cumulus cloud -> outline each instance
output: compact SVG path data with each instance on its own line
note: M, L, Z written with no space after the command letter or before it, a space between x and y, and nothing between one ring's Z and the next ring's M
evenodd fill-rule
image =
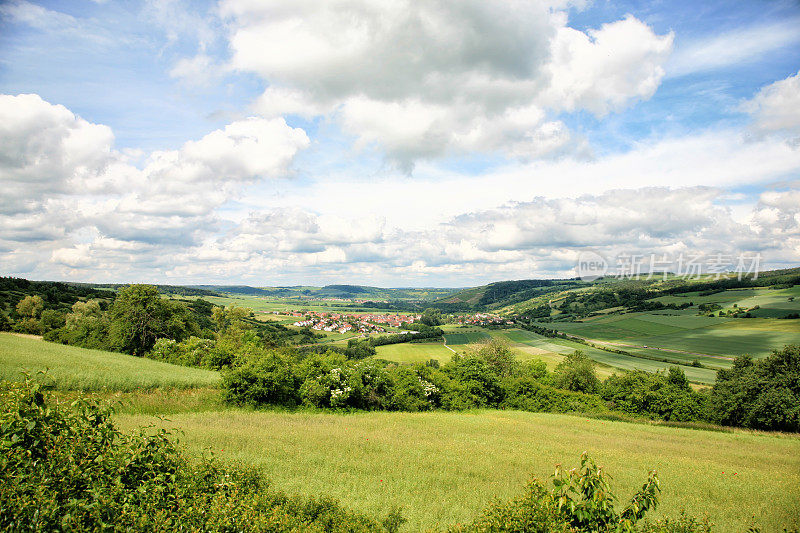
M533 158L556 154L573 144L581 144L553 114L583 109L602 115L653 95L663 75L662 65L671 51L672 35L660 36L632 16L585 33L569 28L563 5L545 2L499 2L435 0L431 2L340 0L325 3L225 0L219 10L231 23L232 68L259 74L271 85L254 106L269 117L288 113L331 116L362 146L376 145L385 151L389 158L408 171L417 160L474 151L497 152L515 157Z
M752 116L752 128L758 135L766 135L776 133L782 133L795 137L794 142L800 144L800 71L797 74L764 87L751 99L741 104L741 109Z
M289 127L282 118L269 119L254 117L234 122L197 140L185 143L179 150L152 152L142 169L130 164L127 156L113 149L114 137L109 127L87 122L62 106L50 104L36 95L0 95L0 180L4 193L0 202L0 240L21 242L62 240L72 233L86 229L99 232L97 237L154 244L192 245L203 234L214 231L217 223L216 209L239 194L243 187L259 180L289 177L294 156L309 145L309 139L302 129ZM65 264L66 252L60 252L51 258Z
M37 209L51 195L82 188L88 183L100 188L104 188L104 182L101 178L104 170L113 159L112 149L114 138L112 131L107 126L90 123L75 115L63 106L50 104L34 94L25 94L17 96L0 95L0 182L4 191L0 201L0 214L13 214Z

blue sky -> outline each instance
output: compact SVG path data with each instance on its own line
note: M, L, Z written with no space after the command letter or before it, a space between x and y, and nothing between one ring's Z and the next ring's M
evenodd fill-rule
M381 2L338 0L326 3L229 0L219 1L73 2L8 1L0 3L0 95L0 178L9 192L0 209L0 272L37 279L272 284L348 282L389 286L433 285L460 286L505 279L572 275L577 255L588 248L610 257L620 253L663 254L761 253L770 267L796 266L800 260L800 6L795 2L456 2Z

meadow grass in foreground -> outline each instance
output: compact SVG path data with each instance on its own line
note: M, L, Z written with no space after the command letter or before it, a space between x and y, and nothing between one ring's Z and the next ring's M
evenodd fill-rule
M34 373L47 370L46 381L54 383L56 389L92 391L129 391L159 388L193 388L198 387L213 388L218 386L220 377L218 372L174 365L118 353L93 350L47 342L39 339L22 337L7 333L0 333L0 379L14 381L23 380L23 372Z
M117 415L118 423L127 430L153 423L180 430L179 438L198 454L207 449L224 459L259 465L279 489L294 493L334 496L351 508L377 516L395 504L403 505L407 532L472 520L494 498L506 499L520 494L531 474L545 480L557 462L573 468L585 449L613 476L612 487L619 498L626 499L636 490L650 469L657 468L663 489L661 508L650 517L677 515L681 509L698 516L708 515L718 531L742 531L755 524L765 532L800 526L800 436L739 431L715 432L597 420L565 415L495 411L411 413L380 412L347 414L290 413L229 410L217 412L175 414L167 421L144 415Z

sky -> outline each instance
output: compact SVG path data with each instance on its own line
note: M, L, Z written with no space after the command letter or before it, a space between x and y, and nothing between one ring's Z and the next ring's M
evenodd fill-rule
M800 266L800 4L796 1L425 0L219 0L85 0L42 2L0 1L0 275L65 281L275 285L347 283L393 287L429 286L458 287L509 279L573 277L581 257L597 253L611 265L629 259L674 267L687 257L711 269L731 270L741 258L758 258L759 269Z

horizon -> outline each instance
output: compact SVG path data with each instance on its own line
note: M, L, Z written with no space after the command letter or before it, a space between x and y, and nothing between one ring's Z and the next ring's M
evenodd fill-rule
M510 279L564 279L579 276L582 256L600 255L606 268L627 260L683 266L685 258L700 257L706 272L744 268L757 256L760 270L800 265L800 3L710 2L699 9L687 2L592 2L561 0L432 3L343 1L315 4L229 0L43 1L11 0L0 4L0 271L9 276L82 282L273 286L358 283L382 288L464 288Z

